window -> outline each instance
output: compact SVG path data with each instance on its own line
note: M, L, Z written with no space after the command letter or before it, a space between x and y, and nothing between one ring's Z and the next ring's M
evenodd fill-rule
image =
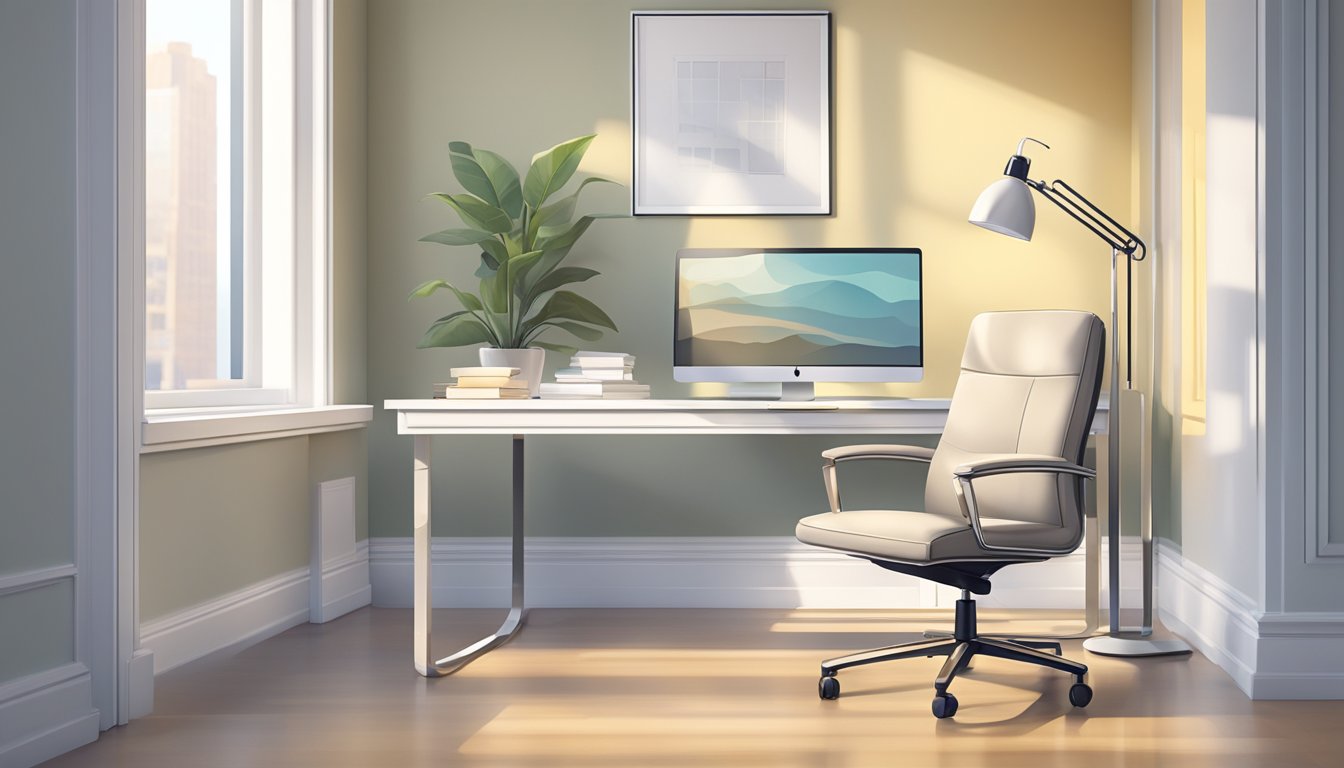
M183 407L317 405L326 403L327 145L327 0L144 0L145 340L144 380L146 409Z

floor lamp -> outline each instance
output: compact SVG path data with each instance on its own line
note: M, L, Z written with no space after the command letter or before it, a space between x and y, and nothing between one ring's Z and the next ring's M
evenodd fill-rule
M1111 249L1111 362L1108 425L1108 532L1109 634L1088 639L1083 646L1093 653L1118 656L1145 656L1190 653L1191 647L1179 640L1152 640L1153 567L1150 505L1141 503L1141 536L1143 548L1142 626L1136 631L1124 632L1120 625L1120 423L1121 391L1119 378L1118 289L1117 273L1120 255L1124 253L1126 270L1125 380L1126 408L1137 405L1141 423L1144 409L1142 393L1132 388L1132 264L1146 257L1146 246L1139 238L1060 179L1049 184L1028 178L1030 160L1022 152L1028 140L1049 148L1043 141L1024 137L1009 160L1003 178L991 183L978 197L969 216L969 222L998 233L1030 241L1035 225L1035 202L1030 190L1035 190L1107 243Z

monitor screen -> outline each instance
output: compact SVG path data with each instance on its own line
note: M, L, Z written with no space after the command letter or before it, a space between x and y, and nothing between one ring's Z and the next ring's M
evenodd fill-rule
M681 381L908 381L923 368L921 251L913 248L820 249L682 249L677 264L674 372ZM704 378L685 369L716 368Z

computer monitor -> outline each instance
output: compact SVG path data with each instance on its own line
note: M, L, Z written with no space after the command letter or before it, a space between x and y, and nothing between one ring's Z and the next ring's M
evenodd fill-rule
M922 252L915 248L782 248L778 249L681 249L677 255L673 375L678 382L780 382L782 399L812 399L814 382L911 382L923 376Z

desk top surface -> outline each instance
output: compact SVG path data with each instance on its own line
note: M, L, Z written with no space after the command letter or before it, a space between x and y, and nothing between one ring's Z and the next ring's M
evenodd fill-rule
M946 422L950 399L842 399L799 402L709 399L655 400L567 400L563 399L491 400L406 399L385 401L384 408L397 413L399 434L891 434L896 433L939 434ZM1099 407L1091 431L1104 431L1107 419L1104 408Z
M384 409L402 411L614 411L741 411L752 412L775 411L837 411L946 410L951 402L947 399L914 398L848 399L844 398L795 401L736 399L679 399L673 400L651 399L470 399L441 399L389 399L384 402Z

